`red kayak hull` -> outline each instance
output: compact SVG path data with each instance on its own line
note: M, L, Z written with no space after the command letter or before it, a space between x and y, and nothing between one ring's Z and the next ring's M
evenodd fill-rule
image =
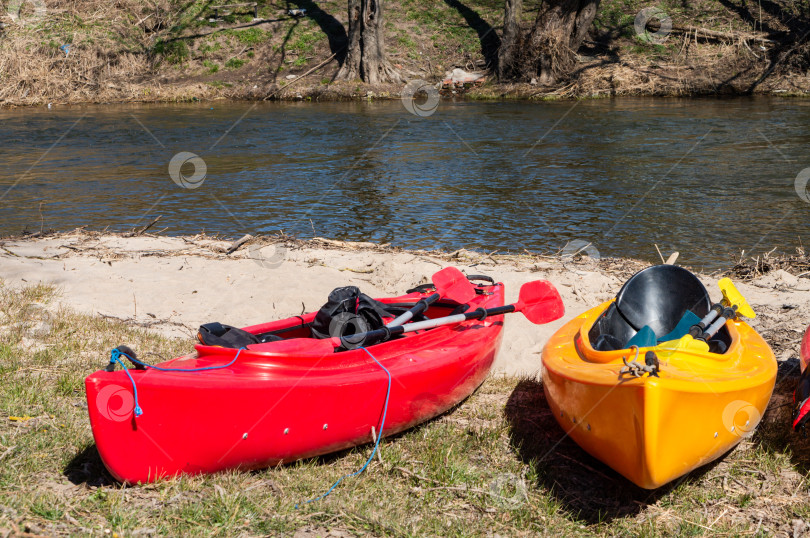
M144 483L180 474L212 473L229 469L256 469L324 454L371 442L371 427L379 428L388 384L388 376L363 349L335 353L331 341L299 337L249 346L229 368L197 372L162 372L154 369L128 370L135 382L142 415L135 418L133 386L124 371L97 371L85 379L90 420L97 448L106 467L117 480L127 483ZM503 316L491 316L482 321L474 320L415 333L367 348L390 371L392 379L384 435L395 434L443 413L470 395L487 377L502 339ZM162 363L161 367L196 368L228 364L237 350L198 345L194 354ZM469 303L472 308L503 306L503 284L478 287L485 292ZM288 328L293 331L314 317L310 314L245 329L256 334ZM383 301L391 303L414 303L426 295L415 293ZM430 307L431 316L447 315L454 305Z
M794 407L792 415L792 426L794 430L801 429L803 432L807 427L810 410L810 368L807 367L810 365L810 327L808 327L801 342L800 351L800 368L801 372L798 384L794 392Z

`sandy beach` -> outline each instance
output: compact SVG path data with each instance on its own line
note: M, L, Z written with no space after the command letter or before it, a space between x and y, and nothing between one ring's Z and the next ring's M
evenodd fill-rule
M58 302L80 312L114 317L171 336L190 337L201 323L216 321L240 327L319 309L333 288L353 284L372 297L401 294L411 287L428 281L442 267L454 266L469 274L486 274L506 284L507 300L516 299L520 285L534 279L548 279L558 288L567 309L564 318L544 326L533 326L520 315L507 316L504 341L492 374L535 377L540 375L540 353L545 342L563 323L614 296L628 277L648 264L630 260L581 258L572 260L546 256L489 255L462 250L451 253L408 251L367 243L349 243L330 240L254 239L227 255L232 242L204 236L187 237L77 232L0 241L0 277L10 285L41 282L56 285L60 290ZM737 283L759 315L751 324L761 332L782 361L797 357L800 337L810 318L810 280L779 270ZM700 275L714 299L719 299L716 282L720 275Z

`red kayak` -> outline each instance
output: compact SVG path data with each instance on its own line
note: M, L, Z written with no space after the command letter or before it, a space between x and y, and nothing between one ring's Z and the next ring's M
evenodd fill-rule
M336 351L335 340L310 338L313 313L243 329L255 335L272 333L281 340L249 345L238 353L236 349L197 344L196 352L155 366L181 369L218 368L205 371L186 372L133 369L95 372L85 379L90 420L97 447L104 464L117 480L128 483L143 483L180 474L211 473L228 469L256 469L316 456L371 442L371 426L378 427L388 393L385 435L398 433L443 413L469 396L486 379L502 338L503 314L410 333L361 349ZM460 310L499 307L504 304L503 284L476 284L476 297L460 308L456 302L438 301L424 315L432 320ZM404 296L380 300L385 304L413 305L430 294L417 291Z
M794 392L794 405L792 417L792 425L794 430L805 432L810 421L810 327L808 327L803 338L800 349L800 365L801 373L798 385Z

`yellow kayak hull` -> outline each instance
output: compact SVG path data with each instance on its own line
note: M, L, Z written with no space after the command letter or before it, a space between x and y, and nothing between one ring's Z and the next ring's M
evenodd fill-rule
M660 359L659 377L620 375L623 365L622 356L633 359L630 350L597 351L590 344L588 332L612 300L579 316L562 327L549 341L543 351L543 383L548 402L559 424L582 448L642 488L651 489L657 488L721 456L754 431L764 413L774 388L777 366L773 352L765 341L746 322L729 321L725 324L733 341L723 355L696 351L674 351L665 344L639 350L639 362L643 363L645 351L654 350Z

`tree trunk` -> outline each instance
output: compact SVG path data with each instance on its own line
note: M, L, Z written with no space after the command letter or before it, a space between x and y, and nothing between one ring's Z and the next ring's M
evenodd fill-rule
M516 60L515 56L518 49L521 38L520 20L522 15L523 4L523 0L506 0L505 3L503 32L500 49L498 57L498 78L502 80L513 77L514 69Z
M348 49L345 60L336 78L342 80L353 80L360 79L367 83L376 84L387 82L403 82L402 77L387 60L385 54L382 0L348 0L349 30L349 37Z
M504 53L511 62L505 63L501 62L499 69L505 75L521 80L529 80L537 75L539 84L552 84L560 77L570 72L575 62L576 52L581 45L596 14L600 0L545 0L530 31L524 36L518 27L512 48ZM523 0L507 0L504 25L504 43L511 25L509 3Z

